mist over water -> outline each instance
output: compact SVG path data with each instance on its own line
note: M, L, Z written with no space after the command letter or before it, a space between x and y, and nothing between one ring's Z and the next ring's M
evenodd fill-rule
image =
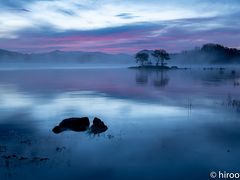
M240 134L239 130L240 96L240 69L229 67L223 70L217 69L204 69L202 67L185 70L158 71L152 70L133 70L124 68L76 69L0 70L0 79L0 179L53 179L167 179L208 179L211 171L225 170L230 171L237 171L239 166ZM101 118L108 127L107 131L96 136L83 132L66 131L60 134L54 134L51 129L67 117L84 117L86 116L92 121L95 116Z
M155 0L130 0L126 1L110 0L0 0L0 180L194 180L240 178L240 49L240 0L169 0L165 1Z

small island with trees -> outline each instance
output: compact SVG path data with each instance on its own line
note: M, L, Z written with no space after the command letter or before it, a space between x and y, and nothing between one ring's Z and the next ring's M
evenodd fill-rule
M209 44L205 44L198 48L197 47L192 50L185 51L179 52L181 53L169 54L166 50L162 49L150 50L142 50L136 53L134 57L139 66L131 67L129 68L134 69L149 69L160 70L181 69L189 69L187 68L180 68L176 66L168 66L166 61L170 60L171 59L173 63L175 63L185 65L206 65L204 66L213 65L219 65L234 64L236 65L240 63L240 50L233 48L224 47L223 45L208 43Z
M166 60L170 60L170 56L168 52L166 50L162 49L157 49L153 51L145 50L140 51L135 55L136 63L137 63L140 65L135 67L131 67L129 68L137 69L141 68L142 69L159 69L163 70L174 69L178 69L178 67L177 66L173 66L171 67L167 66ZM155 63L154 63L149 59L154 59Z

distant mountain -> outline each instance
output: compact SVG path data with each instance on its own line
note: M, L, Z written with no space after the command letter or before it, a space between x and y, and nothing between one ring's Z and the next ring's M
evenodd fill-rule
M26 54L8 51L6 50L0 49L0 63L11 63L9 64L17 63L40 64L57 64L55 65L62 64L77 64L75 63L82 64L132 64L134 63L134 59L131 55L123 54L109 54L98 52L84 52L78 51L70 52L60 51L58 50L46 53L30 54Z
M0 60L2 60L6 59L10 57L15 58L20 58L24 56L23 54L15 52L5 50L1 49L0 50Z
M50 65L54 66L77 65L107 65L135 65L135 60L133 55L121 54L108 54L100 52L86 52L78 51L68 52L56 50L51 52L34 54L27 54L9 51L0 49L0 62L1 66L5 65L7 67L10 65L24 66L25 65L43 65L41 66ZM230 48L217 44L206 44L202 46L202 47L187 51L182 51L184 52L174 54L170 54L171 59L167 62L171 65L190 64L240 64L240 50L234 48ZM154 63L155 59L151 55L154 50L142 50L149 55L149 61Z
M176 63L187 64L229 64L240 63L240 50L233 48L224 47L224 46L217 44L205 44L200 48L196 48L192 50L186 51L176 54L172 54L171 56L172 60Z

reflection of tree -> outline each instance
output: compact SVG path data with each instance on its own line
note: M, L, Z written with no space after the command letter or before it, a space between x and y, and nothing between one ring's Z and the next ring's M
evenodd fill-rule
M153 81L153 85L157 87L164 87L168 84L169 80L169 78L164 75L165 71L163 70L159 71L161 72L158 71L155 73L155 77Z
M147 84L148 82L148 72L144 70L138 70L136 73L136 83L139 84Z
M227 98L227 101L223 101L223 103L221 104L225 105L230 108L234 109L238 112L240 112L240 98L239 100L236 96L235 98L233 97L229 94Z
M169 79L166 74L166 71L164 70L154 70L156 71L150 70L146 70L140 69L136 71L136 83L139 84L144 84L144 85L148 84L149 80L152 82L150 84L156 87L164 87L169 83Z

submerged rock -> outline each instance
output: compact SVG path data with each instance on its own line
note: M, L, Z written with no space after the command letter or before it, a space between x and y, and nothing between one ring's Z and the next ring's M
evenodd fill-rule
M102 119L100 119L96 117L95 117L93 121L93 124L90 128L90 133L97 134L99 134L105 132L108 128L104 123L104 122L100 120Z
M236 71L234 70L232 70L231 73L232 75L236 75Z
M56 147L56 151L58 152L62 152L62 151L66 150L66 147L64 146L62 147Z
M77 132L82 131L86 131L89 127L90 123L88 117L83 117L79 118L73 117L74 118L69 118L65 119L57 126L55 126L52 130L53 132L57 134L62 132L66 130L79 131Z
M28 157L20 157L19 160L28 160Z
M49 158L40 158L40 161L45 161L49 160Z

